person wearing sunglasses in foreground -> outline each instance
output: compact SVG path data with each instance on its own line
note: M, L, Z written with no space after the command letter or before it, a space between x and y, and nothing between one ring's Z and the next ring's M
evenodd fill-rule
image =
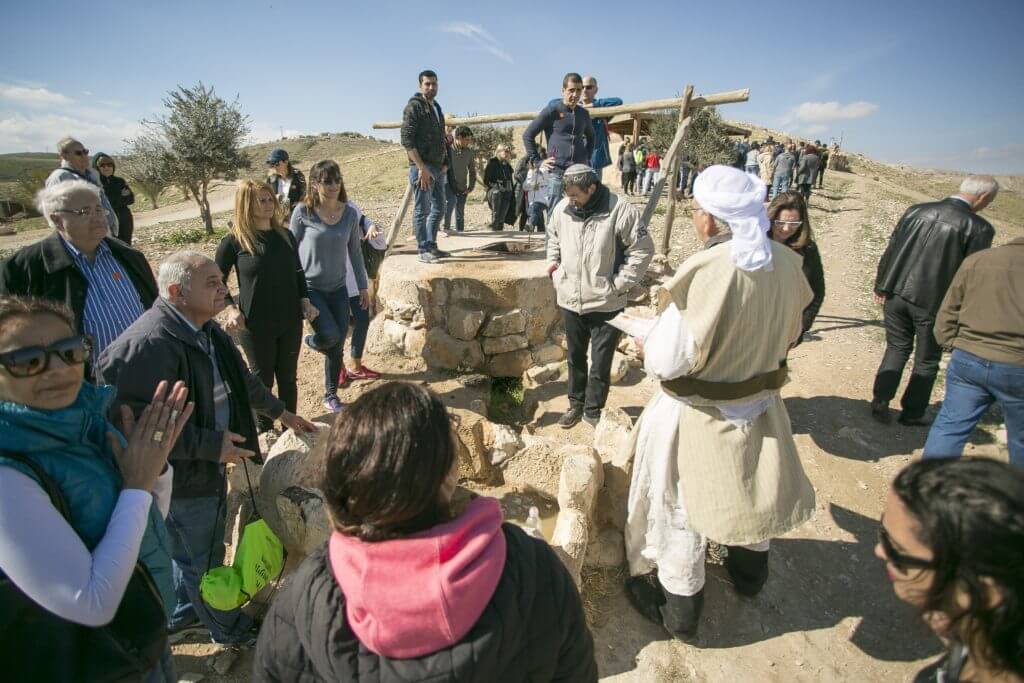
M578 592L567 570L546 542L529 536L517 526L503 522L500 504L493 497L475 497L459 511L451 504L458 478L456 424L435 392L413 383L391 382L363 394L337 417L328 439L323 491L333 529L328 541L305 560L274 601L259 633L253 681L429 681L511 683L530 681L597 682L597 669L592 641Z
M788 191L779 194L772 201L767 210L770 223L769 238L784 244L789 247L803 258L803 271L813 293L813 298L804 310L802 316L802 333L797 345L803 340L803 336L809 332L825 298L825 280L822 262L818 246L814 241L805 198L798 192Z
M946 644L946 654L917 674L914 683L955 683L959 681L1013 683L1024 682L1024 471L991 459L976 457L962 460L923 460L912 463L896 476L885 503L875 553L885 564L896 596L919 610L927 623Z
M140 413L161 381L187 381L196 408L169 457L174 466L173 491L167 520L175 569L176 604L169 626L176 631L202 623L218 645L245 645L254 642L253 621L240 610L216 611L205 604L198 593L201 575L223 563L226 514L226 465L244 466L245 461L260 455L255 413L260 413L296 431L309 432L315 427L289 410L246 366L235 344L213 319L225 309L227 290L220 267L202 253L184 251L169 255L161 264L157 276L161 296L157 303L110 345L97 362L97 380L117 387L116 408L123 404Z
M89 150L85 148L83 144L74 138L66 137L57 142L57 150L61 160L61 165L49 175L45 182L45 187L49 188L60 183L75 180L81 180L89 183L100 189L101 202L106 212L104 217L110 236L119 237L119 226L117 214L103 190L103 186L98 171L90 167Z
M93 360L130 325L152 306L158 295L156 280L145 256L117 239L108 237L102 191L94 185L79 178L46 187L37 195L37 207L54 231L50 236L20 249L0 264L0 294L42 297L66 305L72 312L78 333L91 335Z
M158 383L137 420L125 413L123 435L105 418L114 395L113 388L83 382L84 364L89 352L89 339L76 331L70 310L54 302L36 298L0 296L0 615L0 657L9 680L63 681L96 679L89 672L132 674L133 680L176 681L166 639L166 609L174 603L172 568L164 519L169 505L172 471L166 460L193 408L184 384ZM143 564L157 590L146 593L158 618L154 629L136 634L156 655L143 669L88 647L90 635L114 620L130 631L138 626L118 611L138 561ZM46 489L53 485L67 508L64 516Z

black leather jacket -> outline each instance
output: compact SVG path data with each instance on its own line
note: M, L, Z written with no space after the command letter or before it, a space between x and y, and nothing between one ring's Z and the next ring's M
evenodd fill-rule
M961 200L950 197L940 201L911 206L899 221L879 262L874 289L875 293L886 297L897 296L936 314L946 292L963 260L972 253L991 247L995 230L990 223L975 213Z

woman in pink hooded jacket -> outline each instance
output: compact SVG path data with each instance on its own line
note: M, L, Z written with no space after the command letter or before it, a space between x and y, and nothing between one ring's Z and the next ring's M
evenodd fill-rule
M255 681L561 681L596 682L597 672L593 646L578 593L566 569L545 542L528 536L517 526L503 523L499 501L488 497L475 497L457 515L450 504L458 479L457 445L451 417L436 394L416 384L393 382L371 390L338 415L329 437L323 490L335 531L325 545L308 557L276 599L261 629L254 668Z

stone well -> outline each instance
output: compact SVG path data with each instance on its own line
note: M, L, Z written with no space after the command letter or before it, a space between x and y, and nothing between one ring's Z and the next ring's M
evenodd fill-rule
M474 231L438 237L438 246L453 255L435 264L421 264L415 251L406 249L389 255L382 264L377 295L381 314L374 318L368 336L370 353L422 358L427 367L452 370L473 370L495 377L521 376L532 366L561 361L565 356L554 290L547 273L543 234Z

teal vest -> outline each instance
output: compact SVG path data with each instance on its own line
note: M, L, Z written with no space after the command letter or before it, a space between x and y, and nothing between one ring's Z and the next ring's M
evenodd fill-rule
M107 386L99 387L83 382L79 395L72 405L60 410L41 410L0 400L0 450L14 451L29 457L53 479L65 497L71 516L73 528L91 552L103 537L122 487L122 479L107 438L107 432L113 432L124 446L125 439L105 417L115 390ZM170 614L176 603L172 577L170 544L165 524L154 501L149 510L149 516L139 555L159 588L166 612ZM0 455L0 466L12 467L35 479L33 473L26 467Z

